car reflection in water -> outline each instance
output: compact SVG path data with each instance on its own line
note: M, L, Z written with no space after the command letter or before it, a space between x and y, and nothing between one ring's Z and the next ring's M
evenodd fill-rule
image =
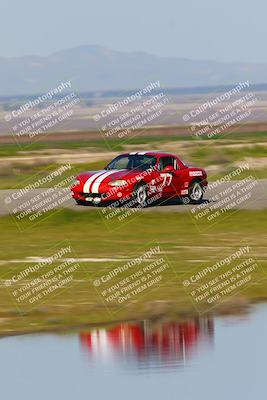
M162 369L183 367L197 349L204 347L213 342L214 328L213 320L209 318L196 318L186 322L169 322L155 323L147 320L137 323L123 323L111 328L93 330L89 332L84 332L80 334L80 340L82 345L87 351L92 359L99 361L118 360L124 364L140 369L157 368Z

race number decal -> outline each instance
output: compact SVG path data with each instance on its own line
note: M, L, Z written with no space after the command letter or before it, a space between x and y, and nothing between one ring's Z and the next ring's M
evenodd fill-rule
M164 188L170 186L172 181L173 175L169 173L161 173L156 179L152 179L149 185L149 192L151 193L162 192Z
M171 184L171 180L172 182L173 175L169 173L161 173L160 176L163 177L163 181L162 185L163 187L168 186L172 185Z

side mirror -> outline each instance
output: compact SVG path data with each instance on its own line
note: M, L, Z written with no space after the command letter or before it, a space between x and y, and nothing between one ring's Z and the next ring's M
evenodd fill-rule
M163 172L173 172L174 171L174 167L171 165L167 165L163 170Z

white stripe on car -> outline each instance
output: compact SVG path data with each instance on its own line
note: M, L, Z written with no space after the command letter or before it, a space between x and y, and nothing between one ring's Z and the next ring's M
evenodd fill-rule
M139 152L130 152L129 155L144 155L148 152L146 151L143 151Z
M110 175L119 171L120 170L111 170L113 171L109 171L100 176L99 178L95 180L91 187L91 193L99 193L99 189L100 185L103 181L106 178Z
M98 177L106 172L106 170L101 170L103 171L99 171L99 172L94 174L89 178L88 179L85 183L83 188L83 192L85 193L89 193L90 186L93 181Z

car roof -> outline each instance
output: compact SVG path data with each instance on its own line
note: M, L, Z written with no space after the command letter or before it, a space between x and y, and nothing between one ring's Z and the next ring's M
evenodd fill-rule
M159 157L163 156L167 156L178 157L175 155L167 152L161 151L139 151L135 152L131 152L122 154L125 155L146 155Z

